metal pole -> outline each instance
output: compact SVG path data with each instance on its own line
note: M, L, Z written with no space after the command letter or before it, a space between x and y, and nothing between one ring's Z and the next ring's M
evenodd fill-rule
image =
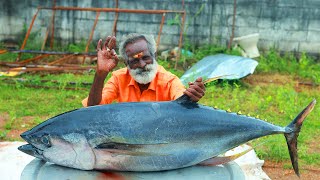
M177 58L175 64L175 69L177 69L177 65L181 55L182 42L183 38L184 29L184 25L186 16L186 12L185 11L182 17L182 23L180 28L181 28L180 32L179 45Z
M56 71L73 70L86 70L93 69L97 68L94 66L89 66L81 67L83 66L73 67L59 67L49 66L47 67L30 68L22 69L10 69L10 71L20 71L24 72L37 71Z
M37 10L35 14L32 19L31 23L25 37L22 45L20 49L21 50L23 50L26 44L27 40L29 36L35 20L37 16L40 9L38 7ZM19 61L21 56L21 53L19 53L17 58L16 61Z
M67 10L88 11L96 11L98 15L101 12L116 12L116 19L115 19L113 31L114 35L116 34L116 25L118 17L118 13L122 12L123 13L131 13L152 14L161 14L163 15L162 20L160 27L160 31L158 37L158 42L157 46L159 46L160 40L160 34L161 34L165 16L166 13L179 13L183 15L182 18L182 23L181 27L179 44L180 50L181 48L182 38L184 23L186 15L186 11L164 10L140 10L130 9L108 8L93 8L71 7L66 7L56 6L56 0L54 0L54 2L53 7L38 7L36 13L33 18L23 43L21 47L20 51L18 51L19 55L16 61L20 60L21 53L29 53L50 54L71 54L94 55L91 53L69 53L61 52L63 53L58 52L38 51L32 51L27 50L27 51L23 50L26 44L26 42L30 34L33 25L39 10L44 9L49 9L53 10L53 12L51 22L51 39L50 46L52 50L54 43L54 27L55 11L58 10ZM90 40L91 42L92 37L91 35ZM86 48L87 50L88 48L88 44ZM184 0L183 2L183 7L184 5ZM117 4L118 4L118 0L117 0ZM43 51L43 47L42 45L42 49ZM178 52L178 56L180 56L179 54ZM176 64L177 66L177 61Z
M93 27L92 28L88 41L85 49L85 53L87 53L89 48L89 46L91 42L94 32L96 26L99 18L100 12L99 10L96 14L96 16ZM82 64L84 64L85 60L85 56L86 58L85 54L83 57Z
M182 0L182 9L185 10L185 4L184 0Z
M41 51L43 51L45 47L46 42L49 34L49 26L46 31L46 35L45 36L44 41L41 47Z
M162 31L163 26L165 19L165 17L166 13L163 13L161 21L160 28L157 39L156 47L156 51L157 51L160 43L160 38Z
M114 25L113 23L113 28L112 32L113 36L116 36L117 29L117 25L118 17L119 13L117 11L115 14ZM118 0L116 0L116 7L118 10Z
M52 51L54 44L54 27L55 15L55 11L54 8L52 13L51 28L51 36L50 47ZM53 8L57 7L56 6L56 0L54 0Z
M228 45L228 49L230 50L231 49L231 45L234 37L235 21L236 17L236 6L237 2L238 1L234 0L234 4L233 15L232 27L232 31Z
M88 53L80 52L63 52L47 51L31 50L9 50L9 52L18 53L26 53L41 54L58 55L72 54L79 55L96 56L96 52L86 52Z
M59 63L74 56L76 55L72 54L71 55L67 55L59 59L49 63L46 65L50 65L48 66L53 65Z
M40 9L44 9L61 10L70 10L87 11L95 11L108 12L112 12L133 13L150 14L155 14L172 13L178 13L182 14L186 12L184 11L164 10L145 10L127 9L122 9L116 8L118 9L112 8L92 8L74 7L66 7L58 6L53 8L47 7L40 7Z
M9 51L1 49L0 52L0 54L3 54Z
M45 55L39 55L35 57L21 61L17 62L21 65L23 65L29 63L29 62L41 59L45 57L46 57L50 56L47 54L43 54Z

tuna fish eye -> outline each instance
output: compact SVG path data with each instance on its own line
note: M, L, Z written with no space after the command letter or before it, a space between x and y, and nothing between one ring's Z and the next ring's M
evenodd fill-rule
M48 147L51 147L51 144L48 136L46 135L41 138L41 142Z

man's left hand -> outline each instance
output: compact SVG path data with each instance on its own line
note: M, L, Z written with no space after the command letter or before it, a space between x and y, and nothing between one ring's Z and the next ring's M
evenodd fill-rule
M189 89L188 87L184 93L185 94L190 97L191 100L197 102L204 96L205 92L205 88L204 84L202 80L202 77L200 77L196 79L195 82L189 82Z

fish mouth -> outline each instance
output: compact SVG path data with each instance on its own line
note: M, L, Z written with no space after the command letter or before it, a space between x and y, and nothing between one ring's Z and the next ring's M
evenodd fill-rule
M25 132L21 134L20 133L21 138L22 138L27 142L31 144L30 139L30 133L31 135L30 131L27 131Z
M43 151L43 150L36 148L33 144L32 146L30 135L31 134L30 131L27 131L19 135L25 140L25 141L29 143L29 144L22 145L18 147L18 151L19 150L29 155L36 157L42 157Z
M39 158L43 159L43 150L39 149L34 146L30 144L24 144L26 145L22 145L18 147L18 151L19 150L29 155Z

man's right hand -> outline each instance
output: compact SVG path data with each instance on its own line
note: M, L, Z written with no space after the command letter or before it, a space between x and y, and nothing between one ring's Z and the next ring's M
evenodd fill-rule
M99 40L97 46L97 59L98 57L97 64L97 74L100 75L105 76L117 66L119 60L117 55L114 49L116 46L116 37L114 36L108 36L106 39L105 44L104 42L102 46L102 39Z

